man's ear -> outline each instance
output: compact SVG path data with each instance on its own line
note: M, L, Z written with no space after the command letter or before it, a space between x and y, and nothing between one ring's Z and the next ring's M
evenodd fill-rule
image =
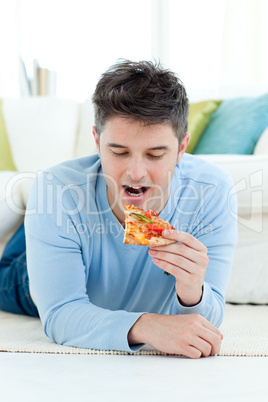
M177 164L181 159L182 157L185 152L189 142L190 138L190 134L187 132L184 137L181 143L179 152L178 157Z
M96 149L99 156L100 156L99 140L98 134L97 131L96 126L93 126L92 129L92 131L94 138L96 146Z

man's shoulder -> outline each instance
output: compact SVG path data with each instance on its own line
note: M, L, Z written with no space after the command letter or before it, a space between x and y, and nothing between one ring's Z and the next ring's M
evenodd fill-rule
M87 183L92 180L96 181L96 177L100 170L100 160L97 154L84 157L68 160L60 163L56 165L50 167L44 170L44 174L49 176L50 174L51 180L54 178L65 184L80 185Z
M226 172L212 162L208 161L204 158L197 156L185 153L182 158L178 165L179 170L180 174L180 178L183 180L193 181L206 184L217 186L224 181L230 181L230 176Z

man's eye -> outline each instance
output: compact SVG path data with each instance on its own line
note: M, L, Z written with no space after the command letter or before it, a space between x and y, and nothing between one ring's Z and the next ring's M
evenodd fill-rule
M112 151L113 155L117 157L123 157L128 155L128 152L122 152L120 153Z
M162 159L164 156L164 154L159 155L147 154L147 156L151 159Z

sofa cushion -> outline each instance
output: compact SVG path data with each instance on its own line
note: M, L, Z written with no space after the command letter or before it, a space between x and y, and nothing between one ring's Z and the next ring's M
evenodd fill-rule
M254 151L254 155L264 155L264 154L268 155L268 126L264 132L263 132L258 141L255 147Z
M255 98L240 98L224 100L216 111L212 116L210 121L194 151L195 154L253 154L254 149L259 138L268 125L268 94Z
M75 152L74 157L81 157L89 155L96 152L96 147L94 137L93 138L92 128L94 124L94 110L92 102L91 97L81 104L80 115L80 121L77 141L76 142Z
M222 101L212 100L209 100L190 104L189 111L188 130L190 134L190 140L187 149L187 153L192 153L198 142L201 135L208 124L210 119L212 115L218 108Z
M0 170L16 170L16 168L14 164L11 152L8 137L6 130L4 119L2 111L2 100L0 100Z
M79 111L80 105L74 101L60 99L49 97L30 97L17 100L11 100L5 99L3 102L3 114L5 119L8 136L15 165L19 171L34 171L41 170L49 166L73 157L74 149L78 127Z

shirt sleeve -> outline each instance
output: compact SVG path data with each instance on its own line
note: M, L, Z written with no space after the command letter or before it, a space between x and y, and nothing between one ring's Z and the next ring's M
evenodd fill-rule
M171 308L171 314L200 314L210 321L215 326L219 327L223 319L225 304L225 294L232 267L233 256L237 241L237 222L236 218L237 210L237 202L236 197L232 190L234 185L229 176L226 180L222 181L220 185L214 188L200 204L199 210L195 218L195 224L191 233L194 236L207 247L208 251L209 262L207 268L201 301L196 306L186 307L180 304L175 294Z
M76 347L109 350L119 350L133 352L139 349L142 345L129 346L127 338L129 330L136 321L143 313L135 313L123 311L113 311L99 307L91 303L86 290L86 273L82 250L82 240L79 233L76 229L81 219L75 198L79 196L79 190L63 184L50 173L41 173L33 186L28 204L25 220L27 255L27 264L31 289L46 335L56 343Z

